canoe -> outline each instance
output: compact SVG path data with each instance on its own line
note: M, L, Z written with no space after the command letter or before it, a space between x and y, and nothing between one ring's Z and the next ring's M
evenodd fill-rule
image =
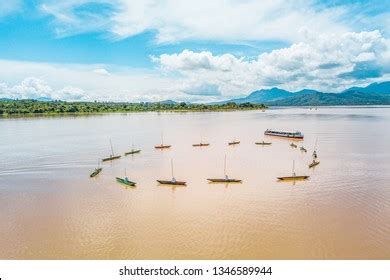
M207 143L195 143L197 144L192 144L193 147L201 147L208 146L211 144Z
M308 150L303 147L301 147L300 150L304 152L308 152L306 151Z
M128 152L124 152L126 153L123 155L127 155L139 153L142 151L140 150L132 150Z
M291 143L290 146L294 148L297 148L297 145L293 143Z
M177 185L186 186L186 182L182 181L165 180L164 180L158 180L156 181L160 184L167 185Z
M273 143L269 142L263 142L265 141L261 142L255 142L256 145L270 145Z
M120 154L119 156L111 156L107 158L103 158L102 161L104 162L105 161L109 161L121 158Z
M230 179L222 178L220 179L206 179L209 181L213 183L240 183L243 181L239 179Z
M116 177L116 181L125 185L131 186L135 186L136 184L137 183L127 180L129 179Z
M229 142L228 145L235 145L240 144L240 141L232 141L234 142Z
M290 181L301 180L305 180L309 178L309 176L303 175L301 176L291 176L281 177L277 177L278 180L283 181Z
M309 168L312 168L320 164L320 162L318 161L313 161L310 165L309 163Z
M166 149L171 147L171 145L159 145L155 146L155 149Z
M102 168L95 168L94 172L90 174L90 176L91 178L97 176L102 170Z

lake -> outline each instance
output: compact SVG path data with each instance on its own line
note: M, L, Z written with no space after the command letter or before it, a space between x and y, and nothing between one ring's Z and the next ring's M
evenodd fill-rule
M0 119L0 259L345 259L390 259L390 107L329 107L311 111L307 108L275 108L265 112L257 111L194 113L137 113ZM300 131L305 135L304 141L296 142L299 148L291 148L289 140L263 136L267 128ZM122 154L133 147L141 149L141 153L101 164L103 170L96 178L88 178L100 159L111 154L110 139L115 153ZM207 178L224 177L224 156L229 177L243 179L242 184L208 184ZM159 186L155 179L171 179L171 158L176 179L188 181L186 187ZM294 160L296 175L310 175L309 181L278 182L276 177L291 175ZM115 177L125 176L125 169L129 179L137 182L136 188L127 188L116 182ZM312 169L307 168L317 139L319 165ZM156 150L153 145L160 144L162 135L166 144L173 145L169 150ZM199 141L210 142L210 147L195 148L191 145ZM264 140L273 142L271 146L257 146L253 142ZM234 139L242 141L238 146L227 146ZM299 150L301 144L307 149L307 154Z

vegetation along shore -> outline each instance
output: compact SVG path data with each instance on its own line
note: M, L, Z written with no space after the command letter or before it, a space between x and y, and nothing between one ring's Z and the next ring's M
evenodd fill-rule
M190 112L213 111L253 110L261 110L267 108L265 105L261 104L246 103L238 104L234 103L218 104L211 105L207 104L193 104L182 102L181 103L171 102L143 103L124 103L102 102L76 102L54 101L22 100L2 100L0 103L0 115L4 116L26 114L63 114L70 113L74 114L97 113L150 112L159 112L163 111L170 112Z

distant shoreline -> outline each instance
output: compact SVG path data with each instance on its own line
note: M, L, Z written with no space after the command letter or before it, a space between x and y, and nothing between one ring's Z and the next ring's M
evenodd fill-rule
M244 103L240 104L232 103L213 105L204 104L178 103L171 103L167 104L163 103L133 103L93 102L76 102L54 101L19 100L4 100L0 102L0 117L21 116L21 117L32 116L45 116L68 115L87 115L94 114L117 113L159 112L220 112L233 111L256 110L263 110L269 108L262 104Z

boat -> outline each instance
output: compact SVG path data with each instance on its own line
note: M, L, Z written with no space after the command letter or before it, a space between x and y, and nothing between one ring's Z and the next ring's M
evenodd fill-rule
M242 181L241 179L237 179L229 178L227 174L226 173L226 156L225 154L224 165L224 178L213 178L207 179L209 182L214 183L241 183Z
M261 142L255 142L256 145L270 145L273 143L271 142L267 142L263 141Z
M279 131L267 129L264 133L265 135L272 136L282 137L287 138L298 139L302 140L304 137L304 136L301 132L297 131L295 132L283 131Z
M294 148L297 148L297 145L293 143L290 143L290 146Z
M90 175L90 178L92 178L98 175L102 170L102 169L99 165L100 161L98 161L98 167L96 168L95 169Z
M318 158L316 150L317 142L318 139L317 138L315 144L314 148L313 155L312 153L313 161L309 164L309 168L312 168L320 164L320 161L317 161L317 156Z
M320 164L320 162L313 159L312 163L309 164L309 168L312 168Z
M281 181L290 181L305 180L309 178L311 176L303 175L296 175L295 170L295 161L293 161L293 167L292 176L277 177L278 180Z
M171 160L171 169L172 179L170 180L157 180L158 183L164 185L175 185L186 186L186 182L184 181L177 181L174 176L173 167L173 160Z
M132 146L132 148L129 152L125 152L124 155L126 156L127 155L139 153L142 151L139 149L138 150L134 149L134 146Z
M112 143L110 139L111 153L111 155L109 157L105 158L102 159L103 163L105 161L109 161L121 158L121 155L114 155L114 153Z
M228 145L236 145L240 144L240 141L233 140L233 141L228 143Z
M130 181L126 175L126 168L125 170L125 176L124 178L116 177L116 181L122 184L129 186L135 187L136 185L136 183L132 181Z
M155 148L156 149L167 149L171 147L171 145L165 145L163 139L163 133L161 136L161 143L160 145L156 145Z
M208 143L203 143L202 142L198 143L192 144L193 147L203 147L211 145Z
M307 149L302 146L300 148L301 151L306 153L307 151Z
M134 150L132 149L131 151L127 152L125 152L125 155L127 155L139 153L142 151L140 150Z

